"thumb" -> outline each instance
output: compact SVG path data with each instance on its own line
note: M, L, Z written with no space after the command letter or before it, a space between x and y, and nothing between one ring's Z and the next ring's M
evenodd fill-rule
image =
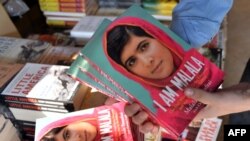
M216 94L213 94L205 91L201 89L191 88L187 88L184 90L184 94L189 97L205 104L209 104L217 99L217 98Z

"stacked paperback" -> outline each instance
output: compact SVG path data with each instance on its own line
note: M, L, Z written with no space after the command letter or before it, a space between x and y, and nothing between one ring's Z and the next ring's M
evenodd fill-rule
M118 100L131 103L136 101L149 114L151 119L162 127L165 131L167 137L176 140L196 115L205 105L187 97L183 93L184 87L194 87L203 89L209 91L213 91L219 87L223 79L223 72L214 64L186 43L166 27L139 6L133 5L120 16L113 21L106 19L99 26L89 42L87 43L71 66L67 73L75 79L96 89L105 94ZM126 36L127 31L130 40L126 39L117 41L118 38ZM148 55L153 52L157 52L158 49L159 56ZM115 33L113 40L109 40L112 33ZM124 42L125 49L119 49ZM133 69L139 67L141 73ZM143 66L140 59L146 62ZM135 30L139 30L138 36ZM122 35L119 31L125 31ZM141 56L146 56L143 60ZM166 60L165 56L169 56Z
M56 116L37 119L36 124L35 137L35 141L48 140L52 139L77 140L105 141L109 140L120 141L142 141L144 137L139 135L141 135L135 125L132 125L128 117L124 113L124 109L125 103L120 102L109 106L102 106L94 108L78 111L66 114L62 116Z
M87 15L91 15L95 14L98 8L98 2L95 0L39 0L39 4L41 9L42 10L45 17L46 17L46 21L48 25L60 26L67 27L72 27L83 17Z
M79 85L79 83L70 77L65 73L68 70L69 66L57 65L42 64L32 63L26 63L1 92L1 99L8 108L13 115L13 119L12 119L22 132L23 138L33 138L35 129L34 128L36 119L46 117L59 115L60 116L65 114L80 109L81 105L85 92L87 93L89 87L85 85Z

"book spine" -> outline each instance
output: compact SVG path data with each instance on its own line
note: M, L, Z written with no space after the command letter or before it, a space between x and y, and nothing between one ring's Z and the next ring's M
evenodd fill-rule
M56 105L60 105L62 106L66 104L62 102L51 101L53 100L50 101L48 100L44 100L33 98L22 97L12 96L3 95L4 102L5 101L14 101L18 102L31 103L38 103L45 104Z
M120 90L120 91L128 96L131 96L129 97L133 98L131 94L124 88L118 83L110 76L106 73L100 68L95 64L87 57L83 54L80 54L81 56L82 57L88 61L90 65L104 77L111 83ZM132 100L127 101L130 102L132 102Z
M48 107L46 107L35 105L22 103L8 102L5 104L10 107L24 109L26 109L40 111L46 111L55 112L68 113L69 111L65 109L60 109Z
M66 27L74 27L77 23L77 21L68 21L54 20L46 20L47 24L51 26Z
M39 3L47 3L52 2L65 3L84 3L88 1L89 0L39 0Z
M82 73L84 73L93 80L97 83L101 85L101 86L111 92L109 93L105 93L107 96L117 99L121 101L127 101L123 98L116 92L108 86L100 81L99 79L89 72L85 70L81 69L83 68L78 68L80 69Z
M65 106L61 105L53 105L49 104L35 103L24 102L14 101L5 100L4 102L7 103L14 103L21 104L19 103L23 104L32 105L43 107L47 107L57 109L65 109Z
M41 10L44 11L52 11L57 12L55 11L62 12L84 12L85 14L86 10L85 8L77 7L67 7L53 6L41 6Z
M43 7L51 7L66 8L85 8L85 3L65 3L51 2L46 2L48 3L41 2L40 5L41 9Z

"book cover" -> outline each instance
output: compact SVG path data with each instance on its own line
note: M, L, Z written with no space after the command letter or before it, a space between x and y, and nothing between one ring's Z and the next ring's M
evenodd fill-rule
M191 47L169 29L154 18L139 6L134 5L110 24L110 22L106 20L101 24L91 39L80 52L100 69L99 73L105 77L107 73L111 77L106 77L111 83L110 88L117 87L145 109L149 113L151 118L165 129L169 136L176 139L188 125L196 115L205 105L201 103L186 97L183 93L184 88L189 86L203 89L210 91L216 90L223 80L223 73L216 65L212 63L205 57ZM150 47L157 48L162 56L149 56L145 58L151 59L147 65L149 67L144 67L145 72L138 74L137 71L130 69L130 65L136 65L134 61L136 60L134 56L128 57L131 54L127 55L115 56L117 53L112 54L115 48L119 47L122 41L115 42L119 35L125 36L126 35L117 33L119 29L112 31L115 27L130 26L124 29L135 36L130 28L135 27L143 29L147 37L140 37L129 40L129 42L136 42L135 45L126 46L125 53L128 47L130 51L143 52L147 49L152 50ZM114 40L107 40L112 32L115 33ZM125 58L122 63L122 58ZM114 49L110 46L113 45ZM136 48L131 48L131 46Z
M100 24L103 20L104 19L106 18L112 20L116 18L113 16L84 16L86 17L82 17L80 20L73 28L70 32L70 36L72 37L79 38L84 38L85 40L89 40L92 36Z
M110 106L102 106L94 108L78 111L66 114L60 117L54 117L37 119L36 123L35 136L35 141L40 141L45 138L49 139L53 137L57 139L64 138L77 140L75 139L87 140L85 139L96 141L112 140L121 141L133 141L134 139L133 134L135 134L131 132L131 127L130 122L128 118L124 113L124 107L125 103L117 103ZM58 133L53 132L57 129Z
M76 91L79 87L79 83L70 77L65 73L69 67L69 66L56 65L42 64L30 63L26 63L24 67L21 70L12 80L6 87L1 94L5 100L11 100L15 101L16 100L25 102L29 102L29 99L34 101L39 103L39 100L45 102L58 103L64 105L64 104L72 102L72 98L74 97Z
M47 49L52 46L49 43L37 40L25 39L21 38L7 37L2 36L1 38L0 36L0 56L1 62L16 63L17 63L36 62L43 53Z
M216 141L217 139L218 134L222 123L222 119L216 118L210 118L208 119L204 119L202 122L201 126L197 135L195 141L208 141L206 140L212 141Z

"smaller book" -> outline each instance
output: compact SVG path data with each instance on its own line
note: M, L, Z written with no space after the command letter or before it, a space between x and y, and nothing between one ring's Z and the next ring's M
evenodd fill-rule
M1 93L4 100L9 100L22 102L33 103L39 103L59 105L73 104L73 99L75 94L79 87L79 83L67 75L66 72L70 66L58 65L41 64L33 63L26 63L24 67L21 70L12 80Z
M201 126L197 135L195 141L216 141L218 136L218 132L219 133L222 122L222 119L216 118L210 118L208 119L204 119L202 122Z
M40 57L47 49L51 47L51 46L52 45L47 42L36 40L19 38L9 37L2 37L4 36L0 37L0 62L15 63L19 63L34 62L38 61Z
M73 28L70 32L70 36L72 37L79 38L84 38L85 40L89 40L92 36L100 24L105 18L110 20L114 20L115 18L115 16L84 16L86 17L82 17L80 20Z
M83 140L87 140L85 139L96 141L106 140L127 141L134 141L136 134L139 134L139 132L133 132L132 129L129 118L125 115L124 110L125 103L120 102L109 106L102 106L84 110L74 112L66 114L62 116L58 116L42 118L36 120L35 135L35 141L40 141L44 139L48 139L54 137L57 139L64 139L68 140L72 139L76 140L76 138ZM143 141L139 139L138 141Z

